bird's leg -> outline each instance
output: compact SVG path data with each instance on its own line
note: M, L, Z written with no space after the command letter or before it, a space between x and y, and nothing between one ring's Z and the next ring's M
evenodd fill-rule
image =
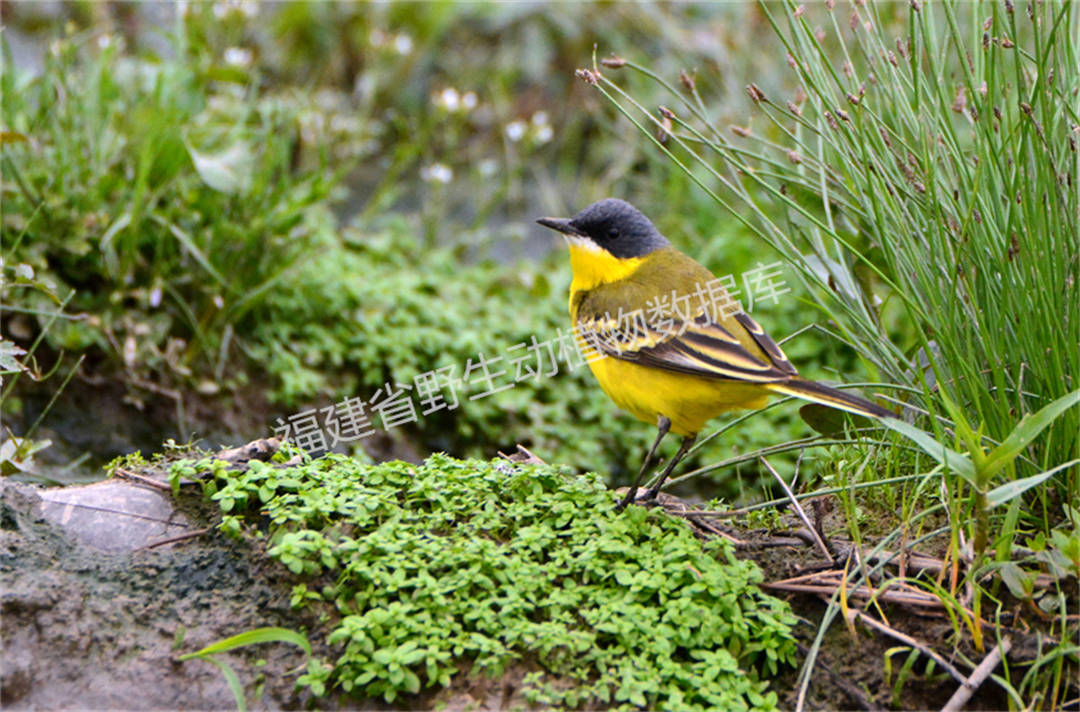
M662 473L658 481L649 489L644 498L645 501L655 500L663 484L696 440L696 433L683 438L681 445L676 454L668 464Z
M649 450L633 483L626 495L619 503L616 507L616 511L621 511L626 505L635 500L636 494L640 484L652 460L659 445L671 426L671 419L661 415L658 419L658 434L656 439Z

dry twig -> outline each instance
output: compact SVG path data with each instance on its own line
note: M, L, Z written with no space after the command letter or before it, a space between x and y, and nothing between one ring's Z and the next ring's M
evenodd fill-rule
M148 550L185 540L198 537L210 531L210 528L204 528L188 532L156 541L138 548L134 551L141 551Z
M169 485L165 483L130 471L123 468L117 467L113 473L121 478L133 481L162 491L171 493L171 489Z
M925 644L910 636L887 625L856 609L849 608L844 612L850 624L858 620L869 627L910 646L917 649L925 655L931 658L958 681L964 682L967 678L942 656Z
M762 463L770 472L778 482L788 497L794 509L812 535L814 542L825 557L830 560L833 559L832 555L811 521L799 503L796 497L787 484L764 457L758 458Z
M860 586L847 592L849 598L885 600L896 603L930 609L942 609L943 605L939 598L907 584L894 580L889 588L874 590L865 585ZM762 584L765 588L830 596L840 588L843 576L843 571L829 570L798 576L779 581ZM890 588L900 588L899 592Z
M503 458L514 463L533 464L543 465L547 463L526 448L520 444L517 444L515 453L508 455L498 450L498 455Z
M1012 647L1011 639L1005 636L987 655L966 680L963 680L961 685L943 707L941 712L960 712L981 684L986 680Z

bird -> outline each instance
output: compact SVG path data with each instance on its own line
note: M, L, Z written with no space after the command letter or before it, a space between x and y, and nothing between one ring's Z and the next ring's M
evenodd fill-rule
M721 279L673 245L642 212L624 200L609 197L589 205L570 218L542 217L537 222L564 235L568 244L572 275L568 306L577 342L602 390L622 409L659 429L633 483L616 508L620 511L633 501L662 440L670 432L682 436L681 445L641 501L651 503L708 420L731 410L762 408L771 395L789 395L859 415L877 418L895 417L892 412L868 400L801 377L776 342L732 298Z

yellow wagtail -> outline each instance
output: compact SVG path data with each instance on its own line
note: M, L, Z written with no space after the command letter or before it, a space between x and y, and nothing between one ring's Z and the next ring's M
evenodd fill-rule
M604 199L585 208L571 218L540 218L538 222L563 234L568 240L573 276L568 307L580 341L606 357L590 360L588 365L606 393L617 405L643 421L657 424L659 431L629 492L618 505L620 509L635 499L638 487L663 438L669 430L684 437L680 447L644 499L654 500L664 482L687 452L706 421L728 410L762 408L771 394L786 394L868 417L894 417L891 412L867 400L800 377L781 349L749 315L739 309L716 309L714 305L736 305L710 271L671 245L646 216L624 200ZM650 313L663 319L644 319ZM699 298L707 292L712 300ZM677 305L690 305L680 312Z

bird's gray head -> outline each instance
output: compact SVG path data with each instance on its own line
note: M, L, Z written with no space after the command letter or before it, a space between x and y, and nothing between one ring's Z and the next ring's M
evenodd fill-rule
M588 247L600 248L619 258L642 257L656 250L670 245L669 241L660 233L647 217L628 202L611 197L589 205L571 218L539 218L538 223L562 233L572 241L577 241Z

